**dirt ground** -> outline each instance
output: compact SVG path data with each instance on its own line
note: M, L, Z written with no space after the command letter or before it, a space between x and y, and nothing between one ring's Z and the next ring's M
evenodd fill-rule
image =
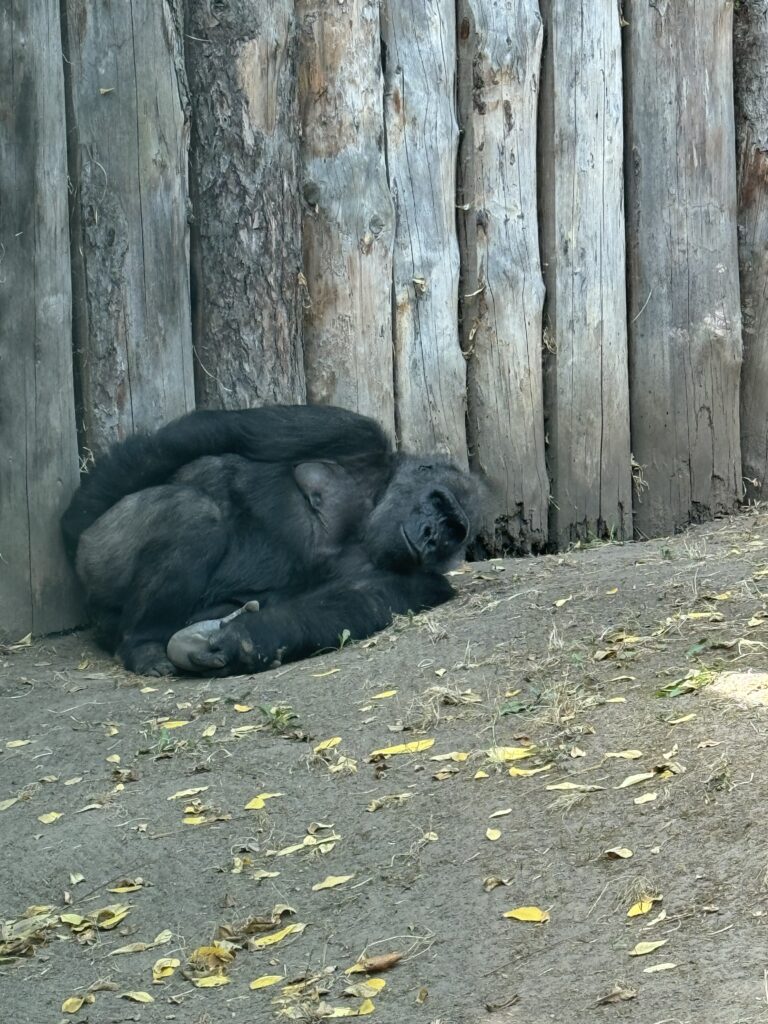
M753 512L646 545L605 545L560 556L474 564L456 576L459 600L363 644L252 678L150 680L129 676L97 651L85 634L39 641L0 655L0 920L0 984L4 1019L32 1024L63 1021L217 1024L367 1015L383 1024L532 1024L603 1021L637 1024L741 1024L768 1021L768 781L765 766L766 711L714 693L714 672L768 668L768 514ZM362 957L385 957L386 971L344 973ZM382 757L376 750L415 742L422 748ZM521 907L541 922L504 917Z

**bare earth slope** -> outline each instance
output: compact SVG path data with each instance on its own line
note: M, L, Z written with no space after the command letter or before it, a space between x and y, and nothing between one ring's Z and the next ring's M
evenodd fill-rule
M768 779L765 766L766 711L714 693L710 680L720 670L768 670L768 515L751 512L665 541L576 551L565 556L472 565L456 578L459 600L376 639L254 678L148 680L126 675L79 634L0 653L0 920L0 986L5 1020L220 1024L227 1021L317 1020L359 1012L385 1024L536 1024L600 1020L650 1024L744 1024L768 1020L765 968L768 932ZM357 959L395 953L402 959L382 973L344 973ZM548 920L540 923L504 918L504 912L523 907ZM376 749L417 742L422 749L370 759ZM159 957L180 965L157 983L151 971ZM117 948L158 940L153 948L111 955ZM266 976L277 980L253 991L249 983ZM375 984L344 995L369 977Z

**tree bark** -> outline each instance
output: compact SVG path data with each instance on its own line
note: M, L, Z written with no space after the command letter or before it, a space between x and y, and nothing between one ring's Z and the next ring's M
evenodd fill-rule
M768 63L768 0L743 0L735 9L734 40L738 187L739 253L744 352L741 379L741 437L744 484L749 499L765 500L768 471L768 293L765 288L768 277Z
M627 346L621 41L618 5L587 0L544 0L545 50L540 129L542 248L546 288L545 412L549 445L548 462L552 484L550 537L561 549L576 541L612 537L623 539L632 537L632 501Z
M69 160L72 188L72 252L75 313L75 349L84 447L96 454L138 429L149 430L195 407L191 336L187 167L189 129L178 0L159 0L150 4L129 0L114 5L100 0L65 0L65 46L69 115Z
M735 508L741 496L741 468L739 426L739 385L741 337L736 226L736 185L732 63L732 0L713 0L705 5L691 0L629 0L626 4L626 171L627 175L631 417L633 455L637 461L635 527L640 536L661 535Z
M297 34L293 0L233 0L225 5L217 0L197 0L187 8L187 61L193 113L191 176L194 214L193 249L194 337L198 404L235 409L274 401L303 402L306 395L301 336L302 304L296 70Z
M14 0L0 8L0 107L4 129L0 133L0 408L2 412L2 457L0 461L0 637L15 641L28 632L45 633L77 625L80 614L73 577L65 561L58 520L77 484L78 466L72 377L71 308L64 89L58 0Z
M472 464L483 472L491 486L482 539L487 554L537 551L546 544L549 488L545 465L541 352L544 291L539 256L536 185L536 116L543 29L537 0L513 0L502 8L490 0L460 0L458 101L462 138L459 153L459 233L462 263L461 292L461 339L467 362L468 392L468 436Z
M379 0L350 0L346 5L329 5L323 0L298 0L297 10L301 26L299 85L302 131L303 254L308 293L304 318L304 350L308 397L314 402L337 404L374 417L394 437L391 286L394 213L386 175L384 144Z
M459 344L457 318L459 259L455 220L457 129L454 95L456 56L455 6L452 0L383 0L382 37L385 49L385 117L388 173L396 214L394 250L394 356L397 427L400 440L405 449L448 453L460 463L466 465L466 369Z

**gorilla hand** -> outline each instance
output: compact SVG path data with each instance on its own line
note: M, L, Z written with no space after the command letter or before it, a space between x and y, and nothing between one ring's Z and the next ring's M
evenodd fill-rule
M222 666L216 662L227 654L234 660L235 651L232 647L232 642L221 636L226 627L245 613L251 613L259 611L259 601L252 600L225 617L199 620L177 631L170 639L167 646L167 656L176 668L186 671L199 673L202 667L217 669ZM248 653L248 638L241 638L242 653ZM228 650L217 650L220 639Z

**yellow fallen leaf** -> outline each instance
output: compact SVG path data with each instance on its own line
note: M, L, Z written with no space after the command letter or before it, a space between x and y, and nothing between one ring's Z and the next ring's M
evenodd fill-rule
M569 753L570 757L574 759L584 757L586 756L586 752L578 746L573 746Z
M513 761L529 758L538 751L536 745L523 746L512 747L506 746L498 746L489 748L486 752L491 761L503 763Z
M674 969L677 967L677 964L669 962L652 965L643 969L643 973L651 974Z
M157 959L152 968L152 976L154 982L159 982L164 979L171 976L180 965L180 959L164 957Z
M22 747L31 744L33 741L29 739L25 739L21 740L15 740L7 741L5 745L7 749L13 749Z
M629 953L630 956L640 956L647 955L662 947L667 943L667 939L655 941L647 941L638 943Z
M268 878L278 877L280 874L280 872L274 871L269 871L261 869L253 872L251 876L253 879L259 881Z
M629 749L615 752L606 752L603 756L607 759L612 758L632 760L642 757L642 751L635 749Z
M465 762L470 755L466 752L452 751L450 752L431 756L429 760L436 761L451 761L461 763Z
M545 772L549 771L554 767L552 763L550 763L540 767L529 769L520 768L514 765L508 769L508 774L512 777L530 777Z
M268 987L285 980L283 975L264 975L256 979L249 984L249 989L256 990Z
M534 906L522 906L503 913L503 917L523 922L542 923L549 921L550 917L549 912L538 907Z
M403 954L399 952L393 952L362 959L344 970L344 973L348 975L354 973L373 973L388 970L395 966L402 959Z
M617 696L615 697L607 698L604 703L610 703L615 704L622 703L626 703L626 697L622 696Z
M62 813L56 812L48 812L37 817L39 821L44 824L49 824L53 823L62 817Z
M250 944L250 948L254 949L261 949L279 943L291 935L302 933L307 925L303 923L293 923L286 926L278 931L252 940Z
M238 704L233 704L233 710L239 713L245 713L249 712L254 709L250 705Z
M208 819L203 815L188 815L181 820L184 825L197 826L206 823Z
M120 754L112 754L105 758L106 762L114 764L119 764L121 760Z
M209 789L209 786L205 785L206 786L195 787L183 790L180 790L167 797L167 800L175 800L195 796Z
M385 690L373 695L372 695L371 699L387 699L392 697L398 693L397 689L391 689L389 690Z
M501 809L490 814L488 818L494 819L494 818L507 816L512 813L512 808L507 808L505 809Z
M633 851L628 848L621 847L620 847L606 849L603 855L609 859L630 859L633 855Z
M141 688L139 692L146 694L147 693L152 693L157 692L158 688L149 686L145 686Z
M149 993L142 991L127 991L120 994L119 998L122 998L139 1003L149 1004L154 1002L154 998Z
M174 729L183 727L189 724L189 720L172 720L161 723L161 727L164 729Z
M561 783L547 785L545 790L552 791L568 791L591 792L605 789L604 787L595 785L581 784L566 781Z
M360 1016L368 1015L374 1012L375 1008L374 1004L369 998L362 1002L358 1008L344 1007L329 1008L330 1012L323 1013L323 1019L330 1018L336 1018Z
M652 772L645 772L628 776L615 788L620 789L625 788L645 782L656 777L656 773Z
M344 883L350 880L354 877L354 874L343 876L328 876L322 881L312 886L312 891L318 891L335 887Z
M667 724L672 725L678 725L693 720L697 716L696 713L690 713L683 716L673 719L668 720Z
M381 757L385 757L404 754L417 753L431 748L435 742L434 738L429 738L396 745L375 750L370 754L370 758Z
M62 785L67 786L75 785L81 782L83 777L81 776L75 776L64 781Z
M650 912L655 902L660 901L662 897L660 896L652 896L638 901L631 906L627 912L627 916L630 917L642 916Z
M313 749L315 753L320 753L323 751L332 749L339 745L342 741L342 737L336 736L317 744Z
M656 801L658 794L657 792L650 792L642 795L638 797L634 798L633 803L638 804L643 804L649 802Z
M244 809L249 810L263 809L265 805L266 800L283 796L283 793L263 793L254 797L246 804Z
M73 996L64 1000L61 1007L62 1012L70 1014L75 1014L81 1009L85 1001L84 997Z
M491 841L496 841L500 839L502 834L500 830L493 828L488 828L485 834L487 839Z
M386 986L386 981L381 978L368 978L356 984L351 985L344 989L344 994L347 995L360 998L369 998L378 995Z
M152 945L156 946L168 943L172 937L172 931L169 929L165 929L158 934L153 941Z
M606 594L607 595L613 595L617 593L618 593L618 587L614 587L609 589L605 592Z
M573 599L573 595L569 595L569 596L565 598L561 598L554 601L554 606L558 608L562 607Z
M18 802L18 797L15 797L0 801L0 812L5 811Z
M340 672L340 668L333 668L323 672L311 674L313 678L323 678L331 675Z
M504 695L507 698L512 698L519 695L521 693L521 689L517 689L511 690L506 691Z
M119 904L114 904L103 907L88 916L100 930L110 930L117 926L130 912L130 906Z
M215 735L217 727L215 724L211 724L204 729L201 734L202 737L207 738L213 737Z
M210 988L219 987L230 983L231 980L228 976L220 974L206 976L193 980L193 984L199 988Z
M473 777L474 780L478 780L485 779L489 778L489 774L482 770L478 770ZM510 771L511 773L511 768Z
M127 893L137 891L144 887L143 879L139 878L134 880L124 879L118 885L107 889L108 892L119 894Z

